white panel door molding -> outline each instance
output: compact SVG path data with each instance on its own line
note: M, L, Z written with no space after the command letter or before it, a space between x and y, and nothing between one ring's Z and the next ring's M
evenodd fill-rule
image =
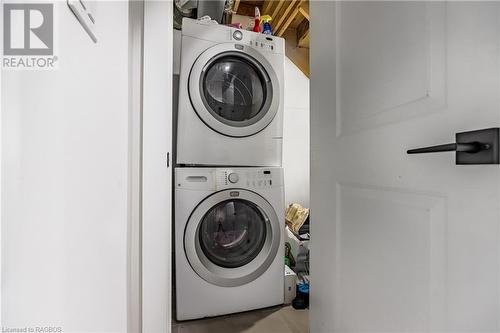
M337 267L339 294L336 305L340 312L340 326L356 330L369 331L375 325L385 332L399 331L400 327L406 325L422 332L435 332L443 330L443 319L446 314L445 301L446 263L446 235L447 197L443 194L355 184L337 184L336 218L338 234L336 239ZM392 313L391 320L387 320L384 314L388 312ZM361 323L351 327L351 323Z
M347 134L354 131L419 117L442 110L446 104L446 7L443 3L431 2L371 2L358 2L352 3L336 2L336 8L337 82L337 135Z
M453 142L457 132L500 126L500 2L462 2L352 1L336 2L314 1L312 5L311 62L311 207L315 217L311 247L311 332L500 332L500 167L496 165L455 165L455 153L406 155L407 149Z

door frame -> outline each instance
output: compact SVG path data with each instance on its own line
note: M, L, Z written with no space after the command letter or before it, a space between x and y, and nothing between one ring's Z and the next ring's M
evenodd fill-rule
M171 275L172 191L172 165L171 161L172 143L172 135L173 47L173 1L145 1L144 14L143 69L142 155L142 310L142 332L170 332L171 326Z
M317 79L323 67L336 63L335 38L325 39L323 31L330 31L334 37L336 24L333 20L335 15L335 2L311 0L310 11L312 17L324 17L326 13L330 13L332 20L318 20L312 19L310 24L310 133L310 209L314 212L315 220L329 222L330 206L321 203L327 198L331 198L332 192L329 177L333 167L329 162L333 157L333 143L330 126L324 126L325 122L336 125L336 112L334 112L336 104L336 87ZM333 314L333 309L328 306L322 306L320 301L315 295L315 290L327 290L332 287L331 280L325 277L330 276L330 267L320 254L316 254L315 241L310 244L311 258L310 256L311 272L310 278L312 287L310 297L309 319L311 332L320 332L325 330L325 324L324 320ZM311 229L312 240L322 235L316 235L314 225ZM332 240L336 240L336 234L329 235ZM320 148L328 147L330 142L330 149L326 150Z
M3 223L2 216L2 187L3 189L2 182L2 163L1 159L3 155L2 154L2 139L3 135L2 130L2 119L1 112L3 109L3 101L2 94L3 90L2 86L3 76L3 72L0 68L0 286L4 286L2 276L3 276L2 271L2 257L3 259L2 250L3 246L2 241L2 221ZM2 316L2 288L0 287L0 327L3 323ZM3 23L0 27L0 32L3 37ZM3 42L0 46L0 50L3 55ZM3 6L0 13L3 18Z
M129 179L128 190L128 241L128 252L127 305L128 320L127 325L129 333L142 331L141 300L142 296L141 283L141 228L142 220L141 211L142 207L141 198L142 191L141 187L142 153L142 84L143 50L144 0L129 2L129 87L129 168L128 175Z
M129 3L129 131L129 169L128 274L128 332L171 332L171 273L172 251L171 247L172 219L172 154L173 110L172 106L173 86L173 0L161 0L153 1L137 0Z

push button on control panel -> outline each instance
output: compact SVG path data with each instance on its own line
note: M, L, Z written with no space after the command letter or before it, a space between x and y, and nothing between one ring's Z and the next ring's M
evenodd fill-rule
M230 183L234 183L233 184L238 182L239 180L239 175L236 173L231 173L228 175L228 179Z

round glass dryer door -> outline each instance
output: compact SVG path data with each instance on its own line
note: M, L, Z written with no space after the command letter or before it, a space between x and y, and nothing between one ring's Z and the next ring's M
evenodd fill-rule
M269 80L266 73L254 65L253 62L240 55L228 55L215 58L207 67L201 79L202 96L205 106L209 112L221 122L232 126L241 127L250 125L259 121L269 107L269 103L272 95L272 85L268 84Z
M203 201L191 215L186 227L184 238L184 245L187 258L191 266L200 277L213 284L221 286L239 286L252 281L265 272L276 257L280 240L280 229L278 219L274 210L270 204L256 193L244 190L225 190L214 194Z
M275 116L278 109L280 91L276 75L271 65L260 53L249 47L232 44L220 44L205 51L197 60L192 69L189 80L189 92L194 109L205 124L214 130L224 135L238 137L249 136L257 133L269 125Z

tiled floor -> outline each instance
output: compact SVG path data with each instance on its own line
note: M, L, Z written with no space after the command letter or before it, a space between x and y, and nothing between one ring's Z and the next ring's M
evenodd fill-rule
M172 333L286 333L309 333L308 310L295 310L290 306L285 307L276 307L219 317L185 322L174 322L172 329Z

